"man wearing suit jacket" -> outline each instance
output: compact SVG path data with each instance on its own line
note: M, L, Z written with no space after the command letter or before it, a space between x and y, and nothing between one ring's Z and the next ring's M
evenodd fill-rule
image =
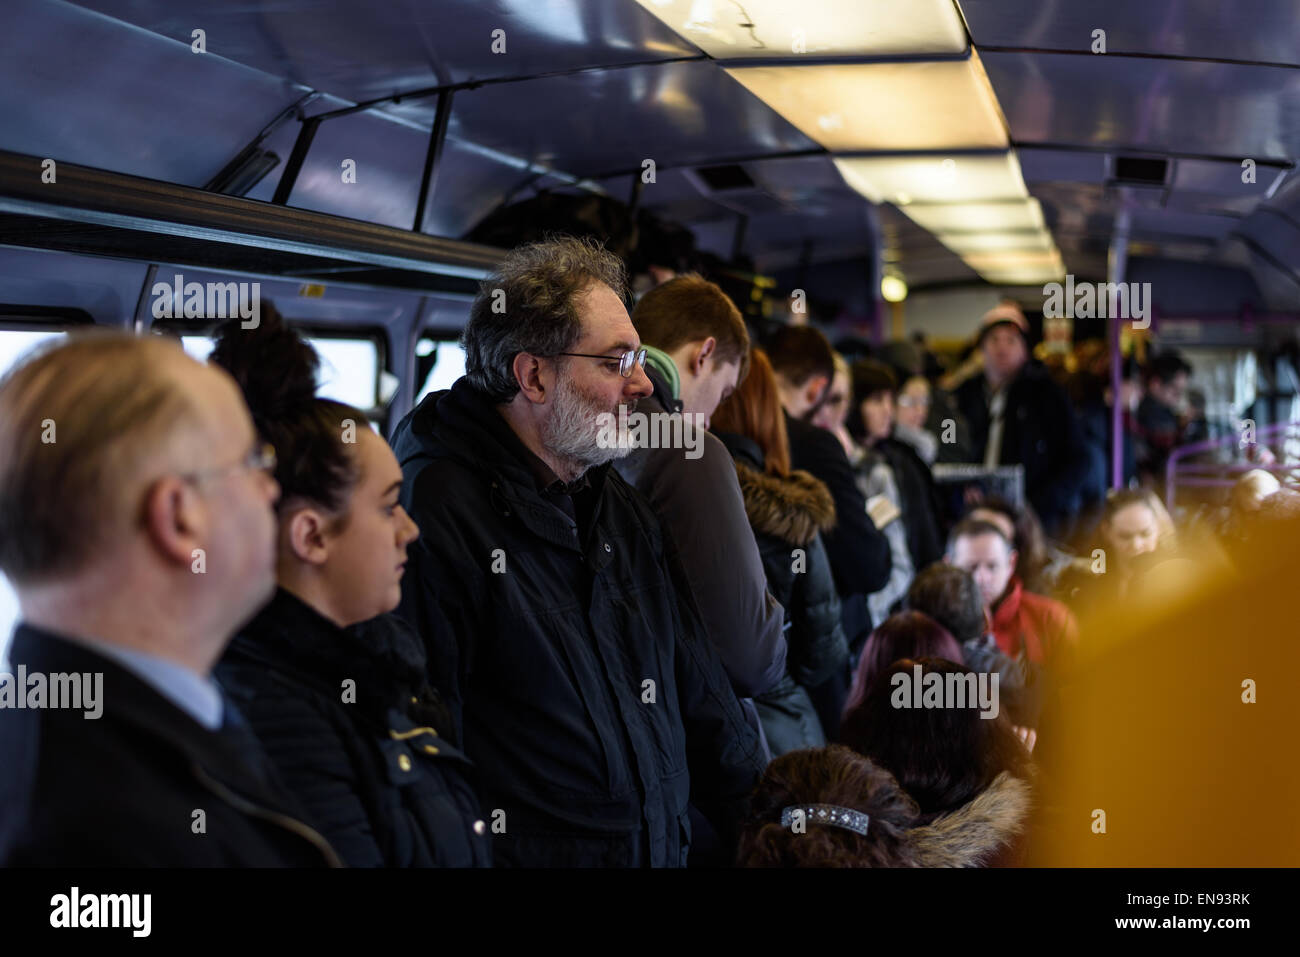
M0 678L0 866L319 866L338 862L327 841L299 821L243 722L227 706L209 674L234 630L268 599L274 587L273 450L261 446L235 383L223 372L188 359L174 341L115 333L80 335L18 367L0 383L0 571L13 583L23 615L9 651L10 672Z

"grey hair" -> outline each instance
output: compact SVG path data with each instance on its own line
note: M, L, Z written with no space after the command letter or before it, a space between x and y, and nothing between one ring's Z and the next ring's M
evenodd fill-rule
M521 351L538 356L553 356L572 348L583 334L575 299L593 283L604 283L626 304L630 298L624 263L595 240L560 236L519 247L509 252L495 272L482 282L460 341L466 355L466 375L471 385L497 402L510 402L520 389L513 372L513 361Z

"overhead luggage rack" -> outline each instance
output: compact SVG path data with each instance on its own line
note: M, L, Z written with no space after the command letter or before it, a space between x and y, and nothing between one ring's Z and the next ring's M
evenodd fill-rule
M497 264L505 252L491 247L298 209L57 161L55 183L42 182L45 159L0 150L0 243L215 269L440 292L474 293L480 280Z

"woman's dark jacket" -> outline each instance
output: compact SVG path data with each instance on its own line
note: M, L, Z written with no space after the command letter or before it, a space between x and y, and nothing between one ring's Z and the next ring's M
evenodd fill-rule
M765 473L762 452L754 441L737 434L718 434L734 457L748 518L758 544L769 589L786 610L788 655L786 674L772 690L754 698L773 757L795 749L825 745L825 734L805 688L818 686L848 664L848 646L842 626L840 603L820 534L835 523L835 505L825 485L806 472L794 471L787 479Z
M261 742L282 779L308 815L308 823L322 833L349 866L487 866L490 862L490 839L471 781L472 767L448 738L447 712L427 682L424 654L417 637L402 620L387 615L348 629L340 628L289 592L279 589L269 604L235 637L215 671L218 679Z

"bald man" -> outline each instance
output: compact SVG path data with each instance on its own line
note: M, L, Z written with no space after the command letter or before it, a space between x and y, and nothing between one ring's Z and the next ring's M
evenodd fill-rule
M0 569L15 588L22 615L8 655L12 674L0 677L0 864L80 866L316 866L338 862L325 840L292 816L293 804L274 783L248 733L226 706L209 674L231 635L274 590L273 450L261 445L235 383L225 373L190 360L173 340L98 332L76 337L18 367L0 382Z

